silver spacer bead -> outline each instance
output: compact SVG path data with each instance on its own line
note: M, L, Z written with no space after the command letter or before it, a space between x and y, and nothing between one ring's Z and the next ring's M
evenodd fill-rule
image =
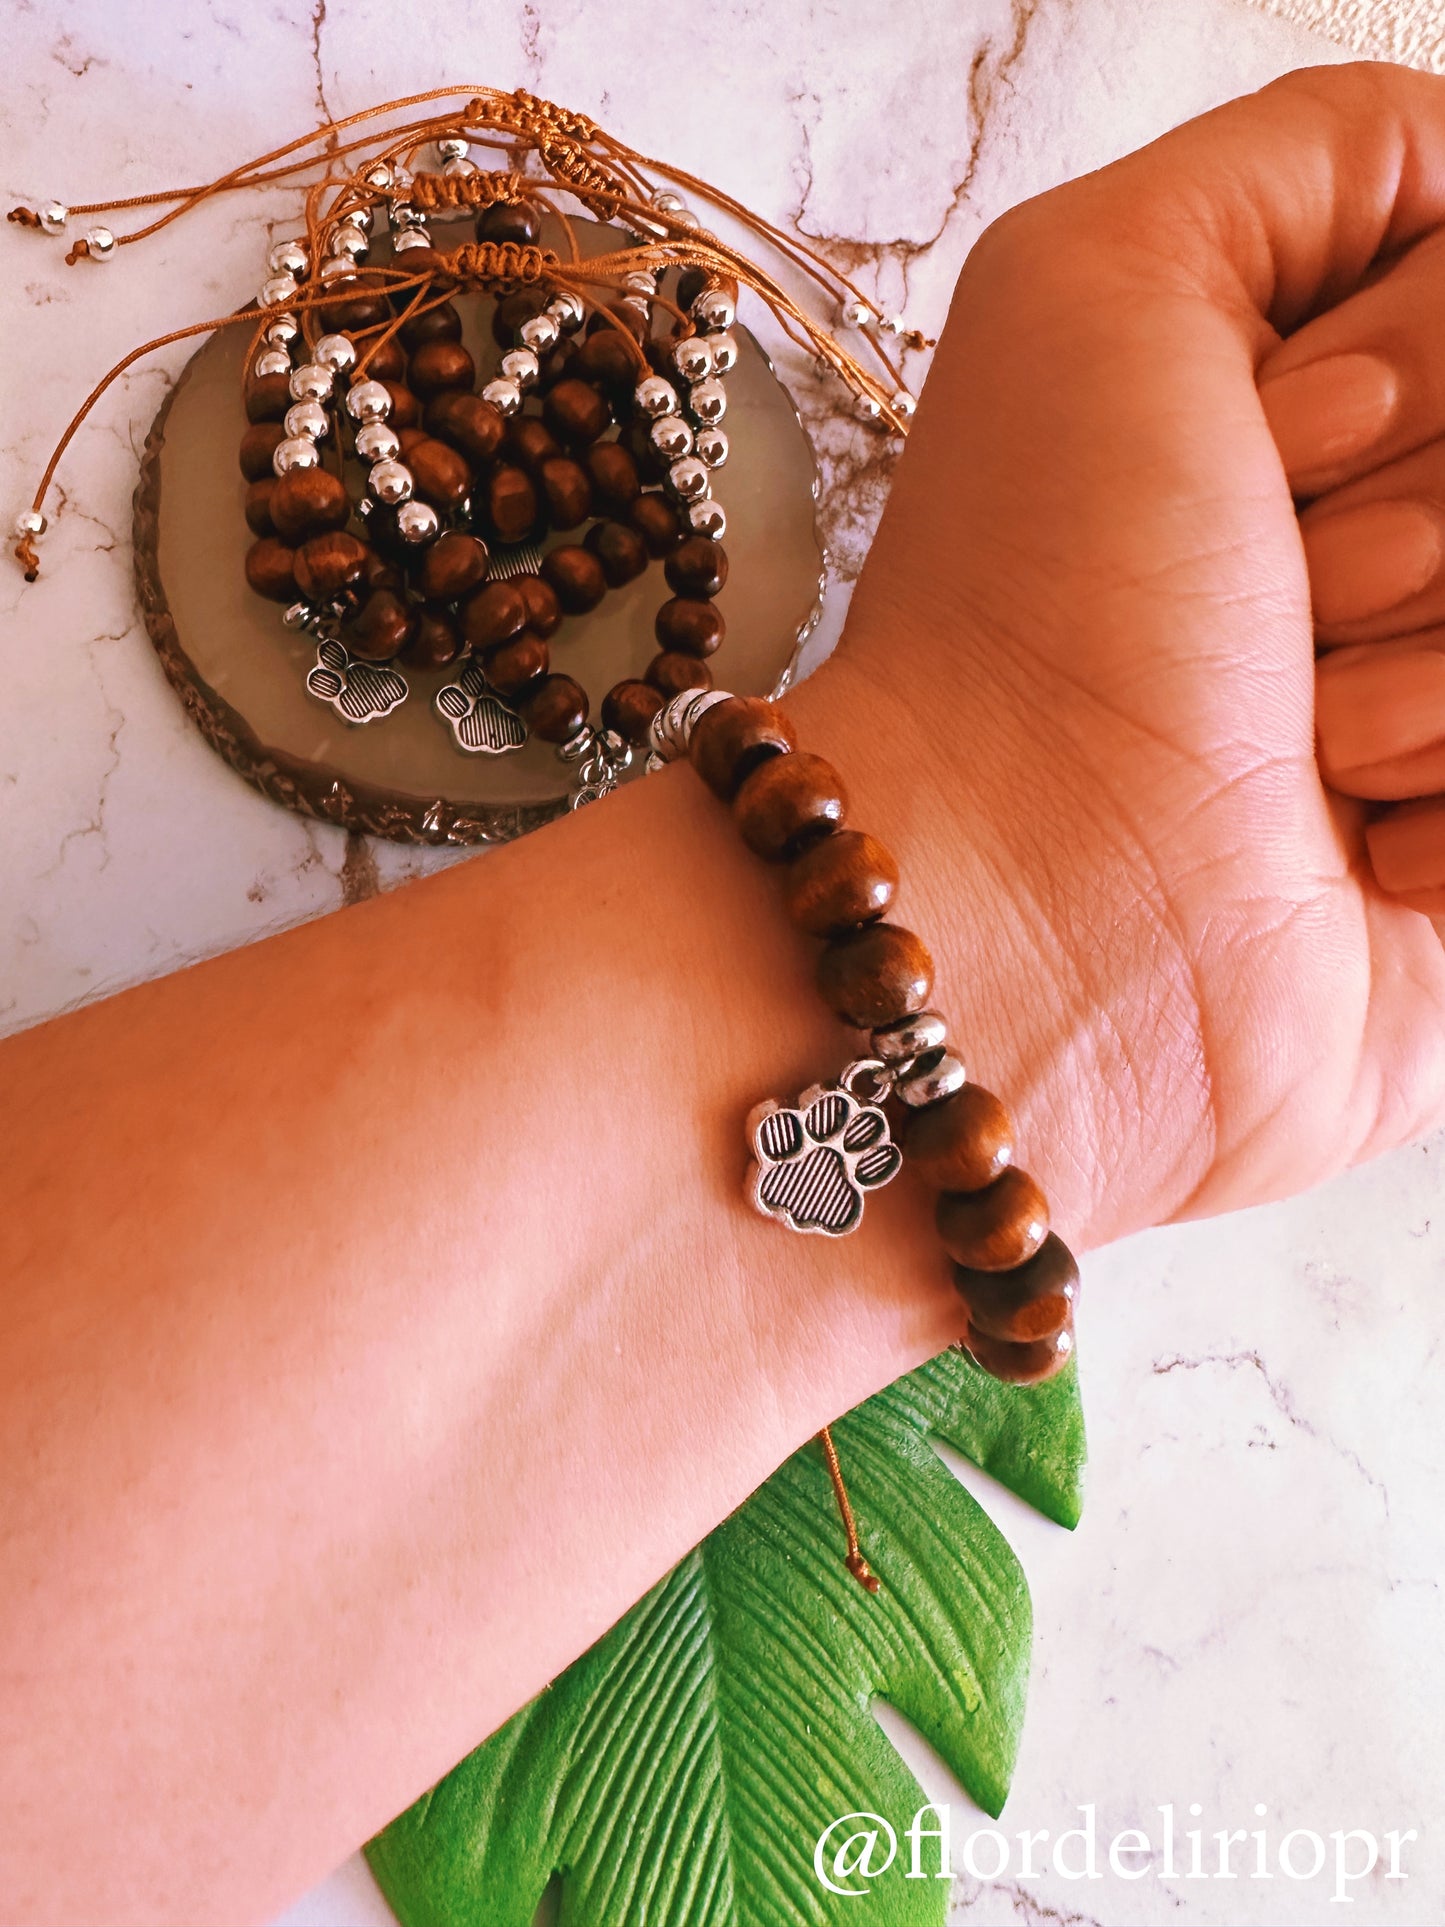
M910 391L900 389L894 393L890 399L890 404L894 414L905 420L911 420L917 412L917 400Z
M374 231L374 213L371 206L363 203L348 209L338 217L338 224L354 226L362 232L369 235Z
M537 356L528 346L511 350L502 356L499 364L502 377L514 381L523 392L534 387L540 378L540 364Z
M424 226L419 225L404 229L394 236L392 245L394 257L421 248L430 248L433 244L432 238L429 232Z
M388 506L396 506L409 500L413 492L414 479L410 470L399 460L388 458L379 461L369 470L368 485L371 493L376 500Z
M572 333L582 326L585 316L585 307L581 299L570 290L561 290L550 299L544 311L554 318L564 333Z
M709 339L698 335L684 336L675 346L672 359L679 376L690 384L706 380L714 371L713 350Z
M737 341L731 333L724 331L708 337L708 345L712 354L714 375L722 376L732 371L737 365L739 354Z
M876 423L882 418L882 406L873 395L864 395L857 398L855 405L855 413L858 419L865 422Z
M452 136L439 139L436 144L438 156L444 162L468 158L470 151L470 141L459 136Z
M392 166L391 194L396 198L405 198L410 195L414 184L413 175L407 167L399 163Z
M518 341L537 356L547 353L558 344L561 332L557 319L548 312L544 311L527 318L518 329Z
M674 225L686 228L696 228L700 226L699 218L691 209L685 206L681 206L672 212L670 219Z
M675 214L683 209L685 205L680 195L672 190L663 188L655 191L651 197L651 205L661 213Z
M369 422L357 431L354 445L359 458L369 463L392 459L399 453L400 443L396 432L384 421L377 420Z
M391 411L392 403L390 394L381 382L369 379L353 385L346 395L346 409L354 420L363 424L385 420Z
M684 502L692 502L704 499L710 494L710 475L706 466L694 456L687 456L673 462L667 471L667 483L675 495Z
M310 627L314 619L315 614L310 603L304 600L299 600L287 606L282 615L283 624L288 630L303 631Z
M282 374L288 374L291 370L291 359L289 354L284 348L272 347L265 350L257 357L252 366L252 373L257 379Z
M368 185L384 193L394 187L394 176L392 167L384 161L377 161L365 172L364 179Z
M57 236L64 232L69 218L69 208L57 201L50 201L39 210L39 218L42 231L49 235Z
M686 514L687 520L693 532L720 542L726 534L726 516L721 504L711 499L694 500L687 505Z
M271 247L267 256L267 265L272 275L288 274L299 280L307 274L309 267L309 256L305 247L298 240L281 240Z
M464 156L447 160L442 169L443 177L451 179L465 179L475 177L479 171L476 163Z
M117 245L112 230L102 225L96 225L87 230L84 238L90 258L98 260L109 260L113 255Z
M649 270L634 270L624 275L622 285L628 293L649 302L657 294L657 274Z
M296 297L299 291L299 284L293 275L286 273L271 276L262 284L257 297L259 305L266 307L287 307Z
M727 395L722 381L710 378L693 385L688 400L688 409L696 420L708 426L715 426L721 422L727 411Z
M654 419L677 414L679 406L677 391L666 379L654 373L641 378L634 391L634 401L641 414L646 417Z
M873 310L864 301L857 297L851 297L844 300L839 311L840 326L851 329L861 329L867 327L876 320Z
M330 333L320 337L315 344L314 359L316 363L336 373L348 370L355 364L357 357L355 346L348 336L338 333Z
M300 332L299 322L293 313L284 312L275 316L268 324L265 331L265 340L273 347L286 347L296 339Z
M44 535L48 527L48 521L44 514L34 509L30 509L21 512L17 515L12 526L14 535L20 539L30 538L34 539Z
M916 1108L936 1103L960 1090L968 1079L963 1063L941 1046L925 1051L895 1081L894 1090L904 1104Z
M272 465L276 475L281 476L294 469L317 467L321 458L314 442L308 435L290 436L280 442L273 452Z
M334 373L331 368L319 362L303 363L290 374L289 389L292 396L297 401L324 401L330 397L334 384Z
M666 460L676 461L692 453L694 442L693 431L686 421L677 415L665 415L650 422L648 433L651 444Z
M419 545L433 540L440 531L440 520L435 510L428 503L408 498L398 509L396 519L397 530L408 544Z
M725 430L720 427L706 426L699 430L695 442L695 452L711 471L725 466L730 450L729 440Z
M393 202L389 211L389 224L394 234L417 227L425 227L428 218L425 212L409 202Z
M327 239L328 253L333 258L345 257L355 262L365 259L370 249L370 241L366 234L350 224L341 224L331 232Z
M338 281L356 278L357 265L348 255L332 255L323 260L318 271L318 278L323 285Z
M653 718L649 728L649 741L652 757L658 765L675 761L686 755L696 726L702 715L718 703L730 699L730 691L690 689L682 692L662 705Z
M927 1009L875 1030L870 1034L870 1054L890 1066L906 1064L925 1052L938 1049L945 1043L947 1035L945 1019L936 1011Z
M285 413L283 423L287 436L307 436L314 440L324 439L329 432L330 419L326 410L318 401L307 399L292 404Z
M731 295L723 288L715 286L702 290L692 305L692 315L699 326L709 334L730 330L736 319L736 305Z
M498 377L486 383L481 392L482 398L493 406L505 417L510 417L518 413L522 404L522 392L517 382L507 377Z

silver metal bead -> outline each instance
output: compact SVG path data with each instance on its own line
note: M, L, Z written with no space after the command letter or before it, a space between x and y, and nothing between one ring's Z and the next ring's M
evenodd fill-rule
M628 311L636 315L643 324L650 324L651 310L651 302L646 298L632 293L621 297L616 305L619 309Z
M392 459L400 452L399 436L385 421L376 420L369 422L357 431L354 445L359 458L369 463Z
M346 371L354 365L357 358L355 346L348 336L338 333L330 333L320 337L315 344L314 361L334 373Z
M288 605L282 616L283 625L290 631L305 631L314 622L315 612L310 604L303 599Z
M857 329L865 328L876 319L873 311L866 302L855 296L844 300L839 311L839 321L844 328Z
M355 262L364 260L370 249L370 241L366 234L349 224L342 224L332 231L327 240L329 254L333 258L345 257Z
M69 208L57 201L51 201L39 210L39 219L42 230L48 235L58 235L63 233L69 218Z
M730 451L729 439L725 430L720 427L706 426L699 430L695 440L695 453L713 471L725 465Z
M725 513L720 503L710 498L689 502L686 511L687 520L694 533L719 541L725 536L727 526Z
M649 270L633 270L624 275L622 285L627 293L649 300L656 296L657 290L657 274Z
M651 205L661 213L674 214L685 207L680 195L669 189L658 189L651 195Z
M917 401L910 391L900 389L894 393L890 399L891 408L896 415L905 420L911 420L916 413Z
M394 233L413 228L426 226L427 217L426 213L409 202L394 202L389 211L389 223Z
M870 395L864 395L857 398L855 405L855 413L858 419L867 422L876 423L881 419L882 407L878 400Z
M700 226L699 218L691 209L685 206L681 206L672 212L670 218L675 225L687 228L696 228Z
M917 1108L936 1103L961 1089L967 1081L965 1066L942 1046L924 1051L895 1082L894 1090L904 1104Z
M502 356L499 364L502 377L514 382L524 391L536 385L540 377L540 364L537 356L528 346L511 350Z
M286 347L296 340L300 332L300 325L294 313L284 312L275 316L268 324L265 331L265 339L269 345L276 347Z
M96 225L87 230L84 238L90 258L98 260L107 260L113 256L116 248L116 241L111 229L102 225Z
M326 409L317 401L309 399L295 402L287 409L282 422L288 436L307 436L314 440L324 439L329 432L330 419Z
M927 1009L875 1030L870 1035L870 1054L889 1066L906 1063L925 1052L938 1049L945 1043L947 1035L945 1019L936 1011Z
M705 465L694 456L687 456L673 462L667 472L668 485L681 501L688 502L704 499L710 494L710 475Z
M505 417L513 416L520 410L522 403L522 391L517 382L508 377L497 377L485 384L481 392L482 398L496 408Z
M274 244L267 254L267 267L273 275L288 274L300 280L309 270L309 256L305 247L297 240L283 240Z
M718 376L726 375L736 367L739 356L738 342L731 333L725 331L707 337L713 360L713 373Z
M259 305L266 307L287 307L296 297L299 291L299 284L293 275L286 273L271 276L262 284L257 297Z
M280 442L273 452L272 463L275 474L283 475L294 469L315 467L319 465L320 457L314 441L307 435L289 437Z
M678 395L672 384L662 377L651 373L641 379L634 390L634 400L638 409L643 416L654 419L677 414L679 406Z
M374 230L374 211L370 205L363 203L347 209L338 218L339 224L353 226L369 236Z
M430 248L433 244L431 235L424 225L418 225L403 230L395 234L392 244L393 256L399 256L409 251L421 248Z
M364 176L365 183L384 193L394 187L394 176L392 166L384 161L378 161L368 168Z
M442 169L443 177L451 179L467 179L476 176L479 170L476 164L465 156L447 160Z
M666 459L674 462L692 453L694 442L693 430L684 419L676 415L666 415L651 421L648 432L651 445Z
M388 458L376 463L368 473L368 486L375 499L390 507L409 501L414 489L414 479L410 470L399 460Z
M736 303L727 291L718 285L703 290L693 302L692 316L706 333L716 333L731 329L736 319Z
M470 142L459 136L452 136L439 139L436 144L438 156L444 162L468 158L470 151Z
M561 332L559 324L555 317L544 311L528 318L518 329L518 338L521 344L537 355L546 354L558 344Z
M346 408L353 419L363 424L384 421L391 411L392 399L386 387L379 381L369 379L353 385L346 395Z
M412 172L401 163L392 164L391 194L396 198L405 198L410 195L414 184Z
M436 537L440 529L440 520L435 510L428 503L408 498L398 509L396 519L397 530L408 544L419 545L430 541Z
M48 520L44 514L33 509L20 512L16 517L12 526L14 535L20 539L41 537L48 529Z
M252 366L252 373L258 379L281 374L288 374L291 370L291 359L289 354L284 348L273 347L265 350L257 357Z
M323 260L318 271L318 278L323 285L338 281L356 278L357 266L349 255L331 255Z
M676 345L673 354L673 364L681 378L688 383L704 381L714 373L714 362L712 348L708 339L701 336L684 336Z
M292 397L298 401L323 401L330 397L334 384L334 374L331 368L319 362L312 361L303 364L291 372L289 387Z
M693 385L688 400L688 409L697 421L710 426L715 426L721 422L727 411L727 397L723 382L710 378Z
M585 316L585 307L580 297L570 290L561 290L548 301L545 312L552 316L564 333L572 333L582 326Z

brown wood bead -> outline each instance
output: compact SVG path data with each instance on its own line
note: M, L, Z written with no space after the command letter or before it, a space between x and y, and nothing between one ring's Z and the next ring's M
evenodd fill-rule
M538 480L548 508L551 525L560 532L576 528L591 515L593 506L592 487L586 470L572 458L558 454L544 460L538 470Z
M419 444L431 439L423 426L403 428L398 437L401 460L405 461L411 449Z
M241 472L248 481L274 479L273 454L280 441L286 438L284 426L280 420L256 422L250 424L241 438L239 456Z
M367 589L386 588L400 593L404 586L404 578L401 570L391 561L377 552L374 547L369 551L364 581Z
M407 367L407 355L400 338L393 336L383 342L379 340L373 345L365 340L358 345L358 354L366 357L365 378L399 382L405 378Z
M462 319L459 311L450 301L425 310L402 323L399 333L400 340L408 350L414 350L426 343L439 340L460 341L462 336Z
M792 921L808 935L829 938L885 915L893 900L899 881L898 865L886 847L865 832L840 830L836 834L826 835L793 859L785 879L785 906Z
M292 403L288 374L276 374L250 378L245 387L245 405L248 421L253 424L263 422L280 421Z
M625 425L619 438L621 446L632 458L637 469L640 483L649 487L664 482L669 465L651 441L648 422L634 418Z
M695 768L714 793L730 803L742 781L767 758L794 750L798 738L789 717L777 705L761 697L734 697L712 706L700 720L691 737L690 756Z
M479 213L476 224L476 234L479 241L501 244L510 243L521 246L536 245L541 230L539 212L534 204L526 202L514 203L496 202Z
M491 461L502 444L507 426L506 420L494 406L476 394L449 389L429 399L424 414L424 422L428 432L463 453L479 466Z
M344 291L320 305L316 311L324 329L354 334L389 323L393 318L392 309L378 278L359 275L343 283Z
M485 511L488 522L499 540L506 545L519 542L531 535L539 519L539 503L535 486L525 470L512 464L498 463L487 477Z
M935 1217L940 1237L951 1258L960 1265L986 1272L1010 1270L1030 1260L1049 1234L1048 1203L1040 1186L1027 1172L1011 1164L985 1189L971 1192L943 1191L937 1199Z
M492 332L497 345L507 352L516 346L516 331L521 324L539 313L546 304L547 297L539 288L523 287L503 296L494 306L492 318Z
M681 540L681 525L675 510L661 494L649 492L641 495L631 506L627 515L628 522L643 538L652 557L666 556Z
M429 668L439 668L451 664L462 654L463 642L457 623L440 611L424 608L417 611L416 627L404 650L405 659L410 663Z
M462 342L449 340L434 340L422 344L411 355L408 371L408 384L419 397L426 398L447 390L471 390L475 381L476 370L473 358Z
M399 434L406 429L419 426L421 417L420 404L416 394L407 386L398 381L387 380L382 383L391 398L391 409L387 419L388 425Z
M556 384L544 399L543 412L545 423L563 442L572 447L584 446L597 440L611 421L611 412L607 402L597 388L587 381L569 377Z
M608 325L605 330L590 334L578 348L571 365L571 377L598 381L619 398L630 396L641 374L636 354L624 336Z
M565 451L542 419L531 415L515 415L506 422L502 453L503 459L517 463L535 477L543 463L550 459L562 456Z
M933 987L933 960L924 942L911 931L886 923L871 923L829 940L818 961L817 984L824 1001L845 1023L864 1030L892 1023L925 1007Z
M617 442L604 440L593 443L586 451L584 461L599 510L615 516L624 516L640 495L641 487L636 464L629 452Z
M417 494L438 509L448 510L457 508L469 497L473 484L472 469L466 458L458 451L436 438L425 436L422 441L412 446L406 453L406 464L412 472Z
M562 610L554 589L538 575L525 573L511 579L511 584L521 595L526 606L528 628L544 639L551 638L562 622Z
M568 615L584 614L596 607L604 598L607 586L606 577L601 564L594 555L580 545L568 544L556 547L543 558L540 574L553 589L563 612Z
M954 1264L953 1280L968 1309L970 1328L987 1336L1013 1343L1028 1343L1053 1336L1071 1323L1079 1285L1078 1266L1067 1246L1057 1235L1049 1232L1035 1254L1017 1266L1006 1270L987 1270Z
M537 393L542 397L561 380L577 372L573 365L580 345L570 336L564 336L554 348L541 359Z
M521 701L521 714L530 731L544 742L565 743L580 730L587 720L588 702L586 692L571 677L551 673Z
M650 558L644 540L635 530L617 521L605 520L595 523L585 538L585 545L601 563L609 587L619 588L645 573Z
M276 485L276 477L267 477L247 483L245 493L244 512L247 525L256 536L274 535L275 531L270 509L270 499Z
M797 854L807 840L828 834L843 823L849 801L840 774L825 759L805 750L766 759L741 782L732 804L733 818L748 848L769 861L780 861Z
M351 515L351 503L345 484L335 473L318 466L291 470L278 479L271 505L272 518L279 534L288 541L298 542L326 530L343 528Z
M468 598L462 610L463 631L469 647L478 651L507 640L521 631L527 623L527 609L522 596L511 582L497 581L483 585Z
M1056 1375L1066 1366L1074 1352L1072 1325L1052 1337L1025 1344L1014 1344L991 1337L969 1326L964 1339L965 1346L978 1365L993 1377L1008 1383L1023 1385L1038 1384Z
M386 588L378 588L371 591L354 617L343 627L342 640L353 654L370 661L386 661L397 655L410 641L416 625L416 611L402 596Z
M637 680L624 680L614 685L604 698L601 715L604 727L615 731L634 747L647 747L651 721L664 700L663 694L648 682Z
M297 593L294 571L294 550L276 537L268 536L260 539L251 546L245 558L246 581L253 591L269 599L281 602L293 602Z
M991 1184L1013 1160L1013 1121L1001 1100L982 1086L967 1083L953 1095L911 1113L904 1126L903 1149L913 1167L925 1182L942 1191L978 1191Z
M546 642L531 630L525 629L509 640L487 649L482 656L483 668L489 682L507 700L517 702L540 683L550 668L550 655Z
M641 345L645 337L647 324L637 309L618 301L608 303L592 312L587 321L586 328L587 335L618 334L617 323Z
M677 650L700 657L711 656L720 646L725 636L725 621L714 603L691 597L676 597L664 603L657 612L654 624L656 638L664 649Z
M653 658L646 672L646 680L664 696L670 698L688 689L710 689L714 681L707 665L695 657L676 652L662 652Z
M675 595L708 598L716 596L727 582L728 558L720 543L701 535L692 535L685 538L666 558L664 574Z
M442 534L423 551L418 584L423 595L433 601L454 601L469 595L485 581L489 563L489 554L485 543L476 537L459 531L449 531Z
M322 601L364 584L369 548L360 539L343 531L333 530L311 537L295 552L294 569L297 585L308 600Z

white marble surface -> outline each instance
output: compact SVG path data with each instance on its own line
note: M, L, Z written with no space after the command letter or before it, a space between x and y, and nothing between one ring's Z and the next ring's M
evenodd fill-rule
M1091 1800L1106 1834L1198 1800L1204 1826L1296 1828L1417 1828L1402 1882L1366 1881L1345 1918L1403 1926L1445 1918L1438 1727L1445 1700L1439 1292L1445 1281L1442 1142L1408 1151L1291 1204L1135 1241L1096 1259L1083 1341L1093 1460L1088 1517L1072 1539L989 1492L1031 1575L1037 1611L1036 1682L1008 1826L1063 1830ZM1007 204L1107 159L1207 105L1333 50L1230 0L926 0L904 11L857 0L784 0L774 7L684 9L661 53L655 5L548 0L405 10L373 0L154 8L88 0L62 8L14 7L3 74L7 199L134 191L204 174L333 112L449 78L526 86L594 113L644 150L667 153L813 236L925 330L940 322L956 269L980 228ZM193 734L162 681L135 613L126 532L138 444L181 350L136 369L84 429L62 472L64 494L39 585L0 573L0 1026L14 1028L389 885L438 858L360 844L288 816L250 793ZM6 396L5 495L20 504L57 428L94 375L142 337L225 308L255 282L255 237L222 205L105 270L64 270L57 250L6 229L0 283L12 367L28 371ZM955 1889L957 1922L1295 1923L1333 1916L1329 1882L1063 1880ZM820 422L833 473L833 540L845 574L854 570L887 478L862 430ZM390 1918L358 1861L288 1914L288 1927L357 1927Z

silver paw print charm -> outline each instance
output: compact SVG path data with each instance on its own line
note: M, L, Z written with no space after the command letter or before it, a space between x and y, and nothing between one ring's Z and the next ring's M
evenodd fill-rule
M749 1199L759 1212L799 1232L842 1236L854 1230L862 1220L865 1195L892 1180L901 1166L901 1152L892 1139L888 1118L875 1098L887 1085L887 1072L882 1064L867 1058L850 1065L834 1084L810 1086L790 1108L768 1099L752 1109L747 1122L747 1137L754 1160L746 1180ZM874 1095L862 1096L859 1086L872 1083Z
M329 706L347 723L357 727L386 717L406 699L409 687L405 678L388 664L377 664L354 658L338 640L330 639L319 642L316 662L306 676L306 688L313 697Z
M520 719L487 684L480 664L474 660L467 665L457 682L444 685L435 695L435 707L452 731L457 747L466 753L496 755L520 749L527 740L527 729Z

